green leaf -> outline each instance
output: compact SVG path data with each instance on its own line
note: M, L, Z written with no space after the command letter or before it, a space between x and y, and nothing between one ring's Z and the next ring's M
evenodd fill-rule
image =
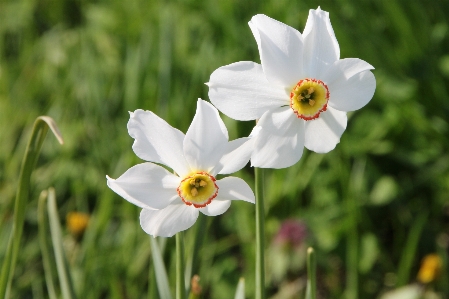
M52 253L50 250L47 238L49 229L49 226L47 214L47 210L45 206L48 194L47 190L43 190L39 196L38 211L38 227L39 243L41 251L43 262L44 271L45 277L48 293L50 299L57 299L53 278L53 270L51 262L53 259Z
M58 275L62 293L64 299L72 299L76 298L75 293L73 288L73 284L68 267L67 261L64 253L60 222L57 209L55 193L54 187L48 190L48 206L47 204L50 226L51 238L52 240L56 263Z
M245 281L243 277L242 276L239 280L236 291L234 299L244 299L245 291Z
M408 235L406 243L404 246L403 251L399 264L398 271L398 275L397 286L402 286L406 285L409 279L411 271L420 239L422 233L425 225L428 218L428 212L423 211L416 219L413 223Z
M169 286L167 273L159 246L156 238L150 236L151 250L152 258L156 276L156 280L159 293L160 299L172 299L172 297Z

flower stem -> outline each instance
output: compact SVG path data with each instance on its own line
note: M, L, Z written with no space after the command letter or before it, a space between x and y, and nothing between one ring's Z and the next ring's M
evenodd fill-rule
M176 299L186 299L185 280L184 257L184 247L183 232L180 232L176 234Z
M265 278L264 255L265 238L264 219L264 194L263 190L264 180L264 176L263 169L259 168L255 168L255 184L256 194L255 192L256 200L256 294L255 299L265 299Z
M347 233L346 260L346 266L347 270L346 275L346 282L345 299L359 299L359 230L358 226L360 221L360 207L357 199L362 197L366 161L363 159L358 159L354 161L353 169L350 174L348 187L346 188L345 201L347 215ZM347 184L347 181L342 177L343 186Z
M357 224L357 215L353 212L350 217L349 223L350 223L348 230L347 243L346 255L347 261L346 285L346 299L357 299L358 289L358 237L359 239ZM352 201L355 199L349 198L348 201Z
M158 298L157 289L157 285L156 276L154 268L154 265L149 267L149 274L148 272L149 277L148 294L148 299L154 299Z
M197 220L196 229L194 235L194 241L193 248L190 255L187 259L185 265L185 272L186 282L194 276L192 275L198 274L199 266L199 261L198 254L203 243L206 235L207 223L207 219L204 214L200 213ZM192 289L191 283L186 286L186 290L189 295Z
M316 299L316 256L313 248L309 247L307 251L307 271L308 275L307 282L306 295L306 299Z

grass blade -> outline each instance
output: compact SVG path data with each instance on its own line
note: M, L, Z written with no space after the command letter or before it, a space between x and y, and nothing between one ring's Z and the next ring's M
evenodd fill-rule
M309 247L307 251L307 270L308 276L307 278L306 299L316 299L316 290L317 286L316 281L316 256L313 248Z
M58 274L62 293L64 299L72 299L76 298L73 286L68 268L67 261L65 257L62 243L62 239L60 223L56 203L55 191L53 187L48 190L48 206L47 204L50 225L50 229L53 246Z
M39 198L38 209L38 229L39 241L43 262L44 271L47 288L50 299L57 299L56 293L53 280L53 273L51 261L52 260L51 256L52 256L48 245L47 238L49 227L47 215L47 210L45 206L48 193L45 189L41 194Z
M243 277L241 278L240 278L238 283L234 299L244 299L245 293L245 281Z
M428 216L428 212L422 212L417 218L410 230L401 258L399 265L398 274L397 287L403 286L407 284L410 277L411 270L415 256L420 237L426 223Z
M39 153L49 127L60 143L63 144L63 140L60 132L53 119L47 116L40 116L35 120L31 136L28 143L22 163L15 203L14 214L14 221L7 249L3 263L0 278L0 298L8 298L17 259L23 228L26 209L26 203L29 196L30 182L30 178L38 157Z
M169 286L167 273L159 246L156 238L150 236L151 247L151 251L153 262L156 278L157 285L159 293L160 299L172 299L172 297Z

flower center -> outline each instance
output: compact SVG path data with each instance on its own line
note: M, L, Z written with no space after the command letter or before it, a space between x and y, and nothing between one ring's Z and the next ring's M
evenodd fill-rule
M199 172L188 176L183 179L177 189L178 194L186 205L192 205L197 208L205 207L217 196L219 187L215 184L216 179L212 176L205 172Z
M329 91L327 87L321 80L311 79L303 79L298 82L292 90L290 94L290 106L298 118L304 119L305 121L312 120L318 118L321 112L326 111L327 107L327 103L329 98Z

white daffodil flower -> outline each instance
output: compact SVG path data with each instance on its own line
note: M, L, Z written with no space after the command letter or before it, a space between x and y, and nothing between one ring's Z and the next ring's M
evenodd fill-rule
M254 151L251 157L251 166L267 168L281 168L288 167L296 163L302 155L304 146L310 150L320 153L325 153L334 149L347 125L346 112L359 109L367 104L373 96L376 84L371 65L364 61L356 58L339 59L340 49L330 22L328 13L319 9L310 11L303 34L293 28L264 15L256 15L248 23L257 42L262 65L252 62L239 62L218 68L212 74L208 83L210 101L222 112L232 118L239 120L250 120L259 119L256 129L253 133L255 139Z
M173 170L176 174L171 173L161 166L151 163L145 163L139 164L129 169L117 179L113 179L107 176L107 183L110 188L125 199L143 209L140 215L140 223L144 231L150 235L169 237L180 231L186 230L194 224L200 212L209 216L215 216L224 213L230 206L232 200L240 200L255 203L254 194L246 182L236 177L228 177L218 180L214 177L218 174L227 174L235 172L244 167L249 160L252 150L252 140L248 138L240 138L228 143L228 132L215 107L199 98L195 115L186 135L174 128L150 111L137 110L130 114L130 119L128 123L128 131L131 137L135 139L133 146L133 150L137 156L144 160L162 164L167 166Z

